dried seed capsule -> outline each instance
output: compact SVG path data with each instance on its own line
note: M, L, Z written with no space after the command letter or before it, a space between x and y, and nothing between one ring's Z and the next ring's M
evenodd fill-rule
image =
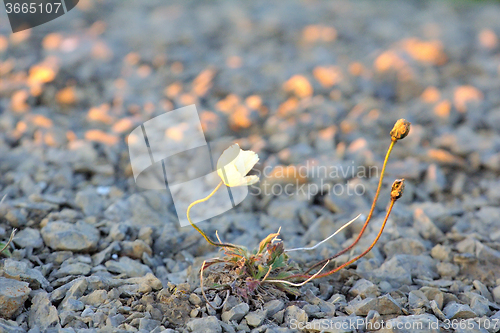
M392 186L391 193L391 197L393 200L397 200L398 199L403 195L404 187L405 187L404 183L404 179L398 179L396 180L395 180Z
M399 119L395 124L393 128L390 133L392 140L396 141L405 138L408 134L410 130L410 127L411 123L404 119Z

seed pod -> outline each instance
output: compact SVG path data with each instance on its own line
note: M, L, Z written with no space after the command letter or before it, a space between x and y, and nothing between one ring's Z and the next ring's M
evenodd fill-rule
M395 124L393 128L390 133L391 136L393 141L396 141L405 138L408 134L410 130L410 127L411 123L404 119L399 119Z
M405 187L404 183L404 179L398 179L396 180L395 180L392 186L391 193L391 198L394 200L400 199L403 194L404 188Z

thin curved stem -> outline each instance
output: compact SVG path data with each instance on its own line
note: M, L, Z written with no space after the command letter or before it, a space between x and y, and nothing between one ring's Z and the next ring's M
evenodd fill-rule
M391 199L388 209L380 230L374 241L372 243L365 251L356 257L347 262L340 266L322 274L315 274L311 276L309 275L299 275L293 277L295 278L304 278L309 280L311 279L316 279L328 276L339 271L349 265L355 262L367 254L375 245L378 241L382 234L389 216L395 203L396 199Z
M220 247L224 247L233 248L239 249L239 247L235 245L226 243L217 243L213 241L198 227L193 223L190 217L190 212L193 207L197 204L204 202L211 198L223 184L222 180L213 191L206 197L195 201L188 206L186 215L188 220L192 227L196 229L205 239L207 242L214 246Z
M325 262L330 261L336 258L345 253L354 247L359 241L367 227L372 217L380 192L385 172L387 162L394 146L397 140L392 139L389 147L386 154L383 164L377 189L371 206L370 211L362 228L356 239L353 243L336 254L317 263L308 269L305 273L307 274L312 270L317 267L324 264Z

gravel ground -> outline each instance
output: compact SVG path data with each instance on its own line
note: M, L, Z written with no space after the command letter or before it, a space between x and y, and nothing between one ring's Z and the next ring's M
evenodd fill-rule
M19 230L10 248L11 256L0 258L0 332L175 332L286 332L290 331L325 332L497 332L500 327L500 220L500 43L500 4L495 2L411 1L289 1L285 2L251 1L83 1L57 23L10 35L6 21L0 23L0 196L7 196L0 206L0 240L6 241L14 227ZM389 132L397 118L412 121L411 134L395 146L373 221L358 246L337 260L337 265L364 251L379 230L389 198L389 186L395 178L406 178L405 196L397 202L381 240L365 258L337 274L304 285L301 297L271 300L258 308L231 295L219 311L207 306L200 293L198 272L203 260L219 255L194 230L180 227L169 191L145 191L134 184L125 138L133 128L158 115L189 104L196 104L208 142L224 138L260 154L261 182L239 207L198 225L213 236L217 229L222 239L250 247L282 226L281 236L287 248L315 245L357 214L367 214L378 182L378 175L338 174L332 177L315 172L319 166L339 169L380 168L390 140ZM355 238L363 223L361 218L316 251L291 253L292 259L302 267L333 254ZM306 186L290 195L272 192L274 184ZM328 190L327 185L338 184L337 193Z

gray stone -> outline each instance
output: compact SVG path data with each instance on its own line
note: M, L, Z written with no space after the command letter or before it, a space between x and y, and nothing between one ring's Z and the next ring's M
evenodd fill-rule
M13 242L18 246L22 248L32 247L35 248L41 248L44 244L39 230L31 228L26 228L16 233L15 238L14 236Z
M450 261L451 259L451 251L450 247L439 244L438 244L432 248L431 252L431 256L435 259L442 261Z
M202 303L202 299L197 295L198 294L192 293L189 298L190 303L194 305L200 305Z
M491 293L490 293L488 289L483 283L478 280L474 280L473 283L474 287L479 291L482 296L486 297L489 301L493 301L493 297Z
M249 311L249 305L246 303L240 303L229 310L225 312L222 313L221 318L224 322L228 323L231 321L235 321L237 322L241 320Z
M429 301L423 292L419 290L414 290L409 293L408 298L408 303L410 308L412 309L416 309L425 307L429 307Z
M390 258L397 254L419 255L425 252L425 247L419 240L411 238L401 238L396 240L390 241L385 244L383 248L387 258Z
M384 324L385 328L376 332L391 333L389 332L400 333L404 332L407 333L436 333L440 332L439 322L436 317L429 314L422 314L418 315L401 316L391 319L387 320ZM367 329L378 329L374 324L374 327L367 327Z
M75 203L81 208L85 215L90 216L97 216L102 212L103 208L103 199L95 190L91 189L86 189L81 191L77 192L75 199Z
M141 259L144 253L146 253L150 256L152 255L152 251L150 247L142 240L136 239L138 240L132 241L122 241L120 245L121 245L121 255L130 257L134 259Z
M17 333L24 333L27 331L26 330L19 326L17 322L0 318L0 332Z
M125 239L127 233L130 228L128 225L121 223L112 223L110 230L109 235L113 240L118 241Z
M139 330L144 330L148 332L151 332L160 326L160 321L151 319L141 318L139 320Z
M362 300L359 296L352 300L346 308L346 311L352 314L366 316L370 310L374 310L382 315L397 314L402 314L402 310L401 305L388 294L376 298L370 297Z
M40 289L38 288L50 289L50 285L47 280L39 270L33 268L29 268L26 262L17 261L12 259L7 259L4 263L4 275L9 278L13 278L22 281L28 282L31 289Z
M363 317L357 316L343 316L339 317L335 317L326 319L316 319L305 324L306 331L309 332L342 333L359 332L364 331L365 327L365 321Z
M271 317L279 311L283 310L285 305L283 301L279 300L273 300L264 304L264 310L268 311L267 312L268 317Z
M258 327L262 325L267 316L267 311L265 310L257 310L247 314L245 317L246 320L248 325L252 327Z
M443 310L444 315L450 320L455 319L464 319L473 318L477 317L477 315L469 306L465 304L460 304L455 302L451 302L447 304Z
M81 221L79 221L74 224L60 221L46 223L48 224L40 230L45 243L50 247L55 250L84 251L88 251L96 248L98 242L100 237L100 231L91 225Z
M386 261L378 268L371 271L360 273L371 280L390 282L392 286L408 285L412 285L412 278L417 278L434 279L439 277L436 267L436 261L428 256L421 255L417 256L409 255L399 255L399 254Z
M37 328L43 331L53 327L60 327L58 313L56 307L52 305L49 299L48 294L44 291L39 291L32 300L32 305L30 310L28 323L30 328Z
M457 265L447 262L439 262L437 265L437 270L439 275L444 278L448 278L453 277L458 275L460 271L460 269Z
M214 316L207 316L209 317L200 318L192 320L186 324L187 327L190 331L198 333L220 333L222 332L222 328L220 323L218 319Z
M93 292L88 295L84 296L83 296L78 300L88 305L98 306L102 304L108 299L106 290L94 290Z
M119 252L121 248L120 247L119 242L115 241L103 250L93 255L92 256L93 265L95 266L99 265L108 260L111 259L112 255L115 254Z
M29 287L28 283L19 281L17 280L0 277L0 285L3 288L0 288L0 316L7 318L11 318L15 314L17 313L27 299L31 290Z
M476 316L482 317L490 314L491 313L490 308L490 302L488 299L481 295L477 294L473 292L466 292L465 295L469 300L469 304L472 311L478 315Z
M89 265L84 263L78 262L74 262L76 263L64 264L54 273L50 275L56 278L60 278L69 275L78 275L82 276L87 275L90 273L92 267Z
M152 273L151 269L147 266L127 257L121 257L118 261L111 260L106 262L105 265L108 270L113 273L124 274L130 277L140 277L145 275L148 273Z
M285 309L284 318L284 322L288 324L289 325L295 323L304 323L308 322L308 316L306 312L298 307L294 305L290 306Z
M377 286L370 281L369 281L365 279L361 279L357 281L356 282L353 287L348 292L354 296L358 296L358 295L362 298L372 297L375 296L375 297L379 295L380 293Z

